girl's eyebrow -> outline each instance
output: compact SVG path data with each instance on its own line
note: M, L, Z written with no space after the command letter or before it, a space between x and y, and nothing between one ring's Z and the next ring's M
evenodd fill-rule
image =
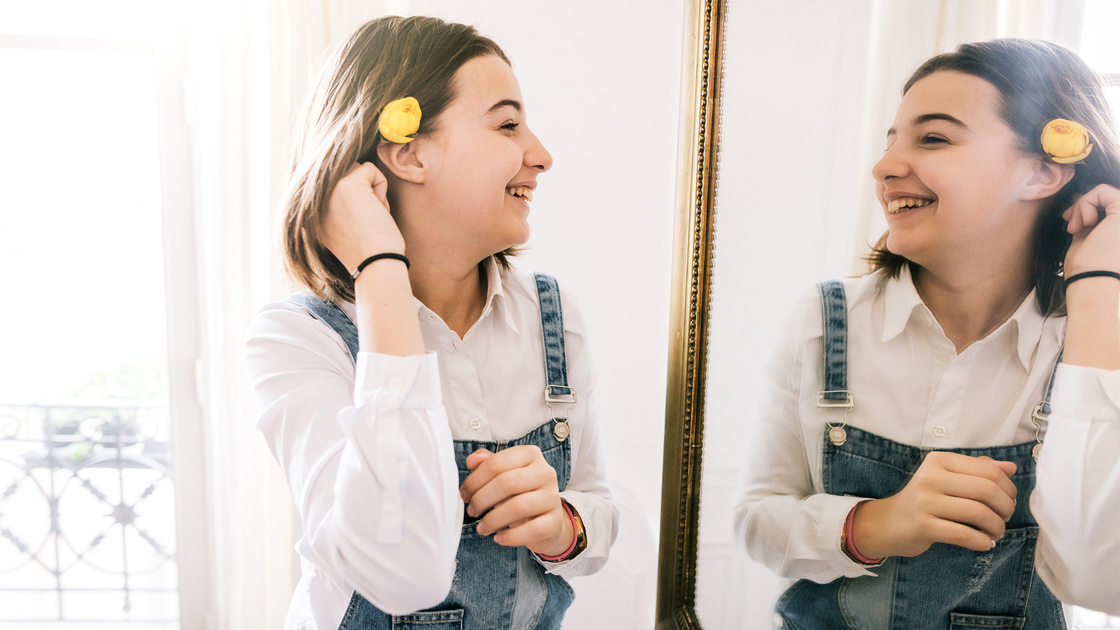
M962 121L951 115L943 113L930 113L920 115L914 118L912 125L917 126L929 122L938 120L948 122L960 128L967 130L968 126ZM887 136L890 137L897 134L896 128L892 127L887 132Z
M512 107L520 113L522 110L522 105L519 101L511 99L504 99L499 101L490 107L487 113L493 112L504 107Z

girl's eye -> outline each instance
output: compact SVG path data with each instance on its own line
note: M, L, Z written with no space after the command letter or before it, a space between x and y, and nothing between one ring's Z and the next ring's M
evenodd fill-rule
M932 135L927 135L922 138L921 143L928 145L947 144L948 140L940 136Z
M519 123L513 122L509 122L502 125L501 128L502 129L510 131L514 131L519 125Z

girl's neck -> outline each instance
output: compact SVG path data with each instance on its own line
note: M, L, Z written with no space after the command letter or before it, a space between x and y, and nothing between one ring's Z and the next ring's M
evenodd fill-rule
M936 273L926 268L914 265L914 285L920 297L941 326L946 336L954 345L958 354L975 342L987 336L1010 318L1017 310L1033 286L1029 263L1021 266L1005 265L1000 269L974 268L956 273Z
M462 339L484 311L487 290L487 280L478 261L466 257L458 258L445 250L426 247L422 244L409 242L405 247L411 263L409 277L414 296L435 313Z

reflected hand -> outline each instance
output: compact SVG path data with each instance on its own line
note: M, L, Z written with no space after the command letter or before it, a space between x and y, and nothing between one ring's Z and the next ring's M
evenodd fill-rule
M1016 465L1010 462L996 461L986 457L975 458L956 453L935 451L928 454L912 478L900 492L886 499L867 501L858 505L854 518L852 543L862 555L872 558L895 556L914 557L924 552L934 543L945 543L985 552L1004 534L1006 521L1010 519L1015 507L1017 490L1010 478L1016 471Z
M1062 216L1068 223L1067 230L1074 237L1065 259L1064 270L1067 278L1081 272L1101 270L1120 272L1120 190L1102 183L1080 197Z
M477 531L484 535L495 533L495 542L504 546L525 546L535 553L551 556L559 555L570 547L575 534L568 516L561 503L555 470L547 463L538 447L530 445L521 445L494 453L482 448L468 456L466 463L471 472L462 485L460 490L463 500L468 503L467 512L472 516L486 515L477 523Z

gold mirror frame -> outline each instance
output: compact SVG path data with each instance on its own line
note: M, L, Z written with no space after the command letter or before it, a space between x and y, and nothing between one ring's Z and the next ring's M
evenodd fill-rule
M726 0L690 0L686 8L682 71L682 94L678 149L679 153L667 390L656 618L658 629L700 629L695 609L696 571L708 331L712 265L724 32Z

